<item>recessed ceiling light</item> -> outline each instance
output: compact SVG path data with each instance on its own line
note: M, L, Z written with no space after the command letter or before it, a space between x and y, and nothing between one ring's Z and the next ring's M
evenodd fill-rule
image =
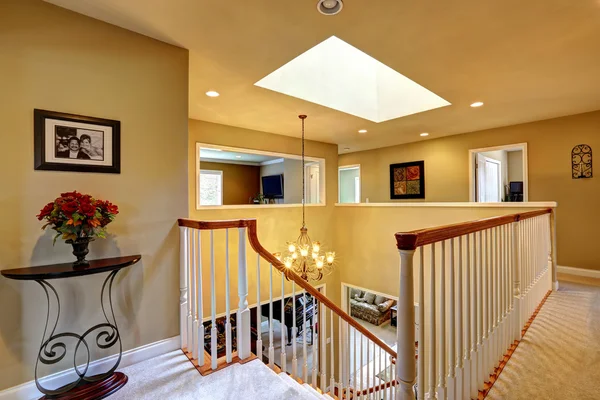
M420 136L424 137L429 135L429 133L423 132L425 133L421 133Z
M474 108L480 107L484 105L484 103L482 102L474 102L476 103L472 103L470 106Z
M344 150L344 151L348 151L351 149L349 147L345 147Z
M218 92L214 91L207 91L206 94L208 97L218 97L220 94Z
M365 129L362 129L357 132L359 133L365 133L369 132Z
M342 0L319 0L317 4L317 8L320 13L324 15L335 15L339 13L343 8L343 4Z
M236 155L238 156L234 156L239 159L243 157L240 155Z

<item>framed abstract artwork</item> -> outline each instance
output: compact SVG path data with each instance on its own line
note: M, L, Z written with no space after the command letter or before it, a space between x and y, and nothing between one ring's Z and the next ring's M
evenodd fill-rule
M425 199L425 180L424 161L414 161L416 162L399 163L390 165L390 195L391 199Z
M35 109L34 114L34 169L39 170L108 173L120 173L120 121Z

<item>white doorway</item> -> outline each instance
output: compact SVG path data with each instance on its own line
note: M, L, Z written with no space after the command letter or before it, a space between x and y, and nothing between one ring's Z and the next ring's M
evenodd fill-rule
M474 202L528 202L527 145L527 143L507 145L469 150L469 201Z
M349 165L347 166L340 166L338 170L338 203L361 203L361 196L360 165Z
M305 165L305 175L308 181L306 185L306 194L307 204L316 204L320 203L320 167L319 163L310 163Z

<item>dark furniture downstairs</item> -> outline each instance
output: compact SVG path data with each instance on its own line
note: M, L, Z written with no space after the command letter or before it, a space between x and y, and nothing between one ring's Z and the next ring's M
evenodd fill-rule
M295 296L295 301L292 302L292 296L284 298L284 303L283 322L286 327L287 333L287 345L291 345L293 322L293 306L296 310L296 325L298 334L302 332L304 318L303 313L306 306L306 320L310 327L312 326L314 313L314 298L308 294L305 295L300 294ZM282 307L281 300L277 301L273 301L273 319L282 322ZM269 304L265 304L261 306L261 313L263 317L269 317L270 309ZM306 300L306 305L303 304Z

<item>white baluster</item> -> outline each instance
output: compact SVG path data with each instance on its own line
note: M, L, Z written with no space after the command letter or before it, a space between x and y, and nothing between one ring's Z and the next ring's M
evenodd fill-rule
M261 323L262 317L261 294L261 289L260 266L260 254L257 254L257 280L256 311L257 336L256 347L256 354L261 361L263 358L263 353L262 328Z
M201 246L201 231L196 231L196 249L195 253L197 261L195 271L195 281L197 277L197 285L195 289L197 302L197 323L195 326L194 336L196 337L195 343L196 345L194 349L197 355L199 365L204 365L205 330L203 313L203 284Z
M304 362L303 367L303 381L308 384L308 375L307 352L307 338L306 329L307 331L306 306L307 300L305 291L303 291L303 300L304 298L303 305L303 358Z
M211 348L211 366L212 370L216 370L218 357L217 352L217 336L218 334L216 324L216 300L215 267L214 242L214 232L212 229L210 232L210 245L211 251L210 255L211 263L210 275L211 281Z
M225 264L225 275L226 317L225 331L226 335L226 361L228 364L232 362L232 332L230 320L230 278L229 245L229 229L226 229L225 234L225 253L226 257ZM258 283L260 280L259 270L257 271ZM260 256L258 256L258 260L260 260ZM260 328L258 328L258 332L260 332ZM257 309L261 309L258 306ZM260 322L260 319L257 321Z
M194 264L195 261L193 253L194 239L194 228L190 231L188 230L187 242L188 254L186 265L186 272L188 284L187 289L187 316L186 320L187 332L187 350L189 353L193 353L194 344L193 323L193 310L195 306L195 301L194 288L195 283L193 278Z
M379 364L378 370L379 368L379 374L383 374L383 379L379 379L383 381L383 384L385 384L385 371L383 370L382 349L378 346L377 345L379 360L378 364ZM378 396L375 397L381 398L381 393L384 388L384 385L382 388L382 384L378 384Z
M391 378L387 378L388 362L388 357L387 351L382 354L384 355L383 360L384 367L383 372L384 379L383 380L384 387L383 392L383 400L388 400L388 397L392 387L391 385ZM389 387L388 388L387 384L390 383Z
M295 378L298 376L297 365L297 340L296 342L297 334L296 309L296 286L295 288L296 283L292 279L292 339L291 337L292 343L292 377Z
M513 293L514 321L513 330L512 334L513 340L521 340L521 332L520 328L521 324L521 303L520 284L521 262L520 229L521 227L521 222L514 222L512 225L511 249L512 247L512 268L513 288L512 295Z
M337 397L341 399L343 398L344 388L345 387L344 382L344 347L345 349L344 343L343 322L342 318L338 316L338 326L339 346L338 363L339 367L338 378L338 385L339 389Z
M557 276L557 250L556 227L556 209L553 209L549 216L549 233L550 261L551 266L552 286L552 290L557 291L559 288L559 284Z
M418 367L417 377L418 399L423 400L425 397L425 300L424 302L425 292L424 285L425 279L424 275L425 265L424 248L422 245L419 252L420 256L420 265L418 281L419 300L418 303L418 322L419 326L418 335L418 352L417 369ZM396 387L394 387L393 393L396 393L396 389L399 385L398 381ZM391 375L396 379L395 373ZM398 321L397 323L397 331L399 328Z
M484 250L483 232L479 230L477 243L475 247L476 253L476 265L474 270L476 274L476 299L475 297L477 308L477 357L476 368L477 374L476 379L477 385L477 389L483 389L485 376L484 357L484 331L484 297L484 260L483 256Z
M359 366L360 371L359 390L361 400L363 398L362 391L365 386L364 385L364 371L363 364L364 366L363 359L363 345L364 339L362 333L356 332L359 336L360 344L360 368ZM366 387L368 388L368 384Z
M429 357L429 399L432 400L437 399L436 388L436 330L436 304L435 261L435 244L431 244L430 285L430 310L429 333L430 342L429 349L430 352ZM401 397L400 392L397 392L399 400L406 400ZM397 359L397 363L401 362Z
M370 374L371 366L370 353L371 343L370 339L367 338L366 343L367 348L366 357L367 361L366 374L366 389L368 389L373 386L372 385L371 378L370 380L371 372ZM367 398L371 397L370 396L367 391Z
M455 288L455 268L454 239L450 239L449 258L450 263L449 274L449 316L448 339L448 366L447 389L447 399L454 400L456 395L456 379L455 370L457 361L456 358L456 318L455 311L456 307Z
M358 331L355 329L351 327L350 329L351 329L353 340L353 351L351 355L352 357L352 372L351 376L353 381L353 387L355 391L357 390L358 386L357 366L358 362L357 363L358 339Z
M330 381L330 393L333 395L335 391L335 364L334 349L335 345L334 328L334 320L333 316L334 314L333 310L330 310L330 353L331 359L330 366L331 364L330 371L331 376Z
M273 327L273 267L271 263L269 266L269 328L269 346L268 353L269 367L274 368L274 350Z
M180 348L183 349L188 347L188 328L187 324L188 314L187 310L188 304L188 276L189 256L188 252L189 248L188 233L189 228L185 227L180 227Z
M312 372L311 383L312 387L316 389L318 387L317 382L317 376L318 360L317 355L318 339L316 336L316 320L318 317L318 308L319 304L316 298L313 296L313 306L312 325L311 332L312 354Z
M394 375L399 382L404 382L395 389L400 393L399 399L415 399L413 384L416 378L416 368L414 356L415 352L415 321L414 298L414 275L413 268L414 250L400 250L400 274L399 297L397 307L397 339L398 347L397 351L398 357Z
M194 257L192 278L193 280L194 304L192 311L193 323L193 345L192 358L202 362L202 366L204 363L204 334L200 335L200 328L201 326L204 333L203 316L203 306L202 277L201 258L198 257L199 247L198 241L202 232L195 230L193 240L193 259Z
M476 291L475 274L476 264L474 259L475 255L472 244L471 238L475 239L475 235L466 235L466 273L465 288L466 310L466 342L465 351L466 355L464 393L464 397L476 395L477 391L477 384L476 341ZM471 262L473 256L473 264Z
M285 374L286 370L286 336L285 313L285 287L284 289L285 277L283 273L281 275L281 300L280 325L281 341L280 364L281 369Z
M322 392L325 393L327 381L326 376L327 368L327 364L326 331L327 333L326 324L326 308L324 304L320 302L320 306L319 321L320 319L319 328L320 350L320 361L319 365L321 373L320 380L321 385L320 387Z
M446 327L446 308L445 304L446 296L446 286L445 282L446 268L445 266L446 256L445 248L446 242L442 240L441 245L441 263L439 293L440 301L439 299L440 309L439 322L438 347L439 351L438 366L438 384L437 391L439 400L444 400L447 398L446 377Z
M242 360L249 358L251 354L250 343L251 332L250 329L250 311L248 307L248 288L247 279L246 256L246 239L245 241L246 228L238 228L239 238L238 261L238 287L239 305L237 318L238 344L238 357Z
M464 334L463 334L466 321L463 317L463 310L465 306L463 295L463 281L464 277L463 272L463 236L458 237L458 265L457 288L456 296L458 303L456 307L457 309L457 332L456 367L456 385L455 398L459 400L463 399L463 393L466 393L464 382L464 355L463 348Z
M483 273L484 285L483 289L484 313L484 348L483 371L483 377L485 383L489 380L491 344L490 341L491 325L490 323L491 319L490 313L491 309L490 281L491 279L490 266L491 261L490 252L490 233L487 229L484 233L484 249L485 255L483 267Z

